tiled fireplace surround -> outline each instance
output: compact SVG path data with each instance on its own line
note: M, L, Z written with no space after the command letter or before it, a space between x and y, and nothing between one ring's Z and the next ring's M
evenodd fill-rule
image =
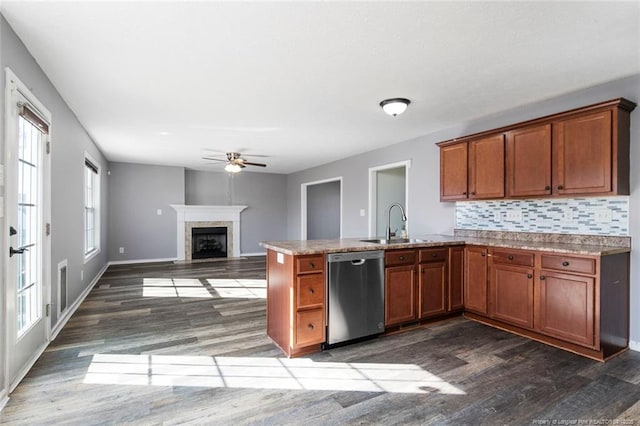
M233 206L183 205L170 205L177 211L177 260L182 260L188 262L192 260L191 246L192 242L192 229L199 227L227 227L227 257L240 257L240 212L248 207L239 205Z

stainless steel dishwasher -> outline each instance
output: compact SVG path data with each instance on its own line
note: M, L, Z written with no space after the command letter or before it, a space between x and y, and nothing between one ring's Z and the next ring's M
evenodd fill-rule
M333 345L338 343L378 334L384 332L384 251L364 251L360 252L328 254L328 326L327 345Z

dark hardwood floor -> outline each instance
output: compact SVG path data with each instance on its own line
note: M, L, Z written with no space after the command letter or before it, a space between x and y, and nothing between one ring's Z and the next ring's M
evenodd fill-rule
M397 334L296 359L287 360L265 335L264 257L241 260L176 265L169 263L110 267L75 314L17 389L0 415L1 424L269 424L331 425L336 424L505 424L509 425L562 424L640 424L640 353L629 351L603 364L460 318Z

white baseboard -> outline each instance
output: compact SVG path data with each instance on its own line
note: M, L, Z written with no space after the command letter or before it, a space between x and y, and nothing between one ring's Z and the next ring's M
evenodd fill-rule
M244 257L255 256L266 256L266 250L265 252L249 253L243 253L240 255Z
M125 260L121 260L109 261L108 264L109 266L112 265L135 264L144 263L171 262L178 260L175 256L174 258L167 258L147 259Z
M5 406L8 401L10 399L8 398L6 390L2 390L1 392L0 390L0 413Z
M61 316L58 320L56 324L53 328L51 334L50 341L53 341L57 336L64 326L75 312L88 295L107 269L111 263L107 263L96 275L89 285L86 287L80 295L74 302Z
M629 349L635 351L640 352L640 341L636 341L630 340L629 343Z

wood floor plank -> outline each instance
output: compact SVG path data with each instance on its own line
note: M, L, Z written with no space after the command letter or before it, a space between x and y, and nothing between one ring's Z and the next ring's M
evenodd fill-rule
M458 317L400 333L288 360L266 335L266 300L238 288L265 280L265 257L251 257L240 260L175 264L170 262L111 266L16 390L0 415L0 425L65 424L99 425L108 424L323 425L364 424L433 425L487 424L530 425L537 421L588 420L615 420L640 426L640 353L627 352L603 364Z

